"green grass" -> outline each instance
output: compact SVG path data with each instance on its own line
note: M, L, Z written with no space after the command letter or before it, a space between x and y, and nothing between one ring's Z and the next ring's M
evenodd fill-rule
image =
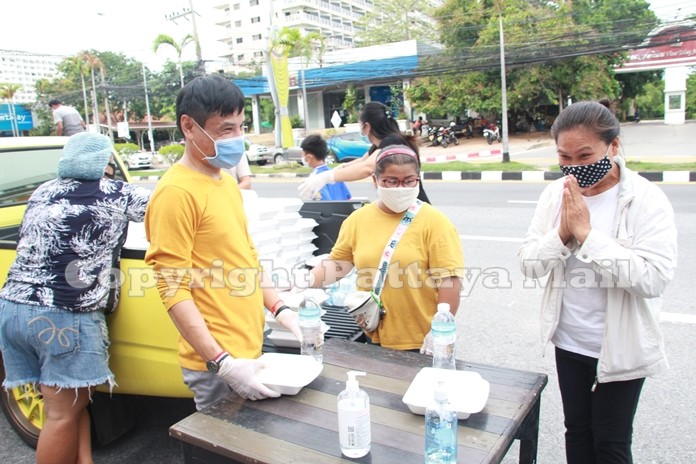
M425 164L421 165L421 171L426 172L457 171L468 172L491 171L500 171L513 172L526 171L543 170L536 166L528 164L516 162L510 162L506 163L498 162L483 163L477 164L465 162L458 162L454 162Z

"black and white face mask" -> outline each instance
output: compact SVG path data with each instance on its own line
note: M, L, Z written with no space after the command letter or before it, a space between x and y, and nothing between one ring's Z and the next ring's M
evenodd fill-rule
M589 187L595 184L605 177L612 167L612 163L608 156L610 146L602 159L594 163L585 165L560 165L560 169L565 176L572 174L577 179L579 187L584 188Z

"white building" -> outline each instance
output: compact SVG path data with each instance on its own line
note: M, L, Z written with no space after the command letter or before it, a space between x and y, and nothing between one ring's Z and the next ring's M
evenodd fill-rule
M65 56L51 55L9 50L0 50L0 83L6 83L19 84L23 87L15 94L15 103L32 103L36 101L35 84L37 80L44 78L53 78L57 73L57 67L60 62L64 60Z
M275 26L298 28L302 33L317 32L324 36L327 51L353 47L358 30L357 23L374 6L370 0L229 0L214 7L222 12L216 22L223 30L218 40L227 44L228 51L225 55L235 67L251 67L264 63L266 51L268 47L268 34L271 17Z

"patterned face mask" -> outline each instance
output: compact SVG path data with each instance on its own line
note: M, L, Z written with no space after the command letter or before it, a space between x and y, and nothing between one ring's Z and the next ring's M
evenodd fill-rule
M612 162L608 157L608 153L611 146L609 146L603 158L595 163L584 165L560 165L560 169L565 176L572 174L577 179L579 187L584 188L589 187L595 184L605 177L612 167Z

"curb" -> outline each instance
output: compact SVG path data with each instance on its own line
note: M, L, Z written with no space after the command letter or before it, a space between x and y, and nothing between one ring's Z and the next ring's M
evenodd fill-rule
M470 181L474 180L485 181L513 181L536 182L553 181L562 177L562 173L554 171L482 171L478 172L468 171L451 171L433 172L427 171L422 173L423 178L427 180L462 181ZM696 182L696 171L665 171L661 172L638 172L639 175L653 182L666 182L673 183ZM285 173L277 174L255 174L251 176L256 179L283 179L306 178L309 174ZM147 182L158 181L162 176L133 176L132 181Z
M486 157L498 156L502 154L501 150L496 149L492 150L482 150L474 152L463 153L455 154L433 155L423 157L421 155L421 163L437 163L455 161L466 161L473 158Z

